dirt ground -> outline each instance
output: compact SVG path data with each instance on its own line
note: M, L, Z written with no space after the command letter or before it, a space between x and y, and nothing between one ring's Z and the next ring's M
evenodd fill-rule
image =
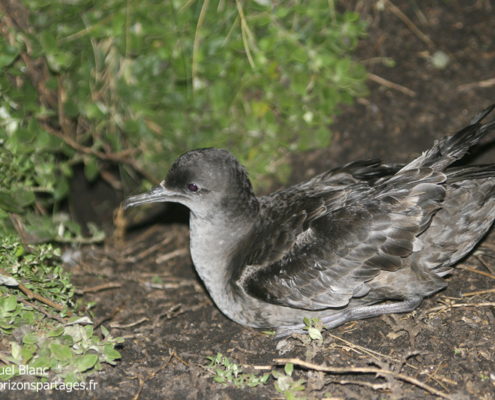
M495 230L478 246L476 252L463 261L449 278L448 289L425 300L416 312L349 323L324 334L322 344L308 344L298 337L275 341L260 331L240 326L223 316L211 301L195 272L188 251L187 209L159 205L149 210L147 220L129 228L124 244L109 240L104 246L82 247L83 263L70 267L77 287L86 288L104 284L120 284L117 288L84 294L84 302L95 301L95 319L126 340L121 349L122 359L115 367L106 366L97 379L97 390L73 393L38 393L37 398L65 398L74 396L90 399L282 399L271 376L266 385L243 389L216 383L201 366L207 363L206 357L222 353L248 370L259 374L282 369L273 359L295 358L316 364L337 367L372 367L403 374L415 380L405 382L394 376L356 373L329 374L296 367L294 376L308 381L302 394L308 398L357 399L429 399L437 396L420 387L419 381L453 399L495 399L495 292L479 293L495 288ZM359 2L358 10L370 24L368 37L360 43L356 58L367 64L374 75L402 86L415 94L369 81L370 95L343 109L332 127L333 140L330 148L291 157L294 168L292 183L307 179L331 167L355 160L379 157L388 162L407 162L431 146L434 140L465 126L474 115L495 101L494 84L484 86L481 82L495 78L495 5L488 0L472 1L396 1L396 5L433 43L420 39L388 6L377 12L376 2ZM106 190L104 186L82 187L76 181L74 189L83 206L77 207L80 218L111 222L111 212L98 200ZM495 138L490 137L473 150L467 161L474 163L494 162ZM450 64L442 71L432 66L431 57L439 49L450 57ZM391 58L397 64L393 67L384 66L383 58ZM88 204L97 211L93 217L84 211ZM9 393L11 398L24 395Z

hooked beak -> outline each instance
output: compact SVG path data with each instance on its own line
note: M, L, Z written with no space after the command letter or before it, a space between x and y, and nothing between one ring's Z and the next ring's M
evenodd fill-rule
M129 197L122 203L122 207L124 210L130 207L144 204L148 203L165 202L170 201L170 199L175 194L167 190L160 184L160 185L154 187L147 193Z

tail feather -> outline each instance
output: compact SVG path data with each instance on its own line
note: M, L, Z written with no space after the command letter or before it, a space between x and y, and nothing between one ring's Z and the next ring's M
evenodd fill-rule
M495 164L488 165L482 165L466 166L454 168L448 168L446 172L447 180L448 184L452 184L468 180L480 179L493 178L495 177Z
M436 171L442 171L452 163L462 158L470 148L474 145L484 136L495 129L495 121L485 125L481 125L482 120L495 109L495 103L474 117L471 121L469 126L450 136L445 137L438 142L429 150L425 152L419 157L404 167L403 170L413 169L423 167L429 167Z

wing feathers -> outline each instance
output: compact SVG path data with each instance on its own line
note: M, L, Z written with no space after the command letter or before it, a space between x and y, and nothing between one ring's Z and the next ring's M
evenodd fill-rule
M396 271L404 266L404 258L423 247L417 236L428 224L444 198L445 190L440 184L446 181L445 175L430 168L402 170L390 179L367 191L362 191L360 199L353 198L353 207L341 207L326 207L327 199L313 205L311 209L296 213L280 223L272 234L271 244L263 244L263 251L257 253L250 265L259 265L246 270L239 282L249 295L272 303L313 310L346 305L353 296L364 296L369 289L365 284L381 271ZM330 203L336 199L347 199L349 194L332 193Z

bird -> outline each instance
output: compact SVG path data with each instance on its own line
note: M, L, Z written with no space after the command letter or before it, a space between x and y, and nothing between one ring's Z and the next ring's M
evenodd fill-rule
M467 127L434 143L432 147L406 165L386 164L376 159L352 162L320 174L309 180L265 196L256 197L246 170L230 152L215 148L201 148L186 152L174 162L164 180L148 192L127 198L122 205L123 209L148 203L163 202L179 202L190 209L190 252L196 270L217 307L230 319L247 327L276 329L276 339L304 331L304 318L318 318L329 330L347 322L389 314L412 312L425 298L447 287L445 277L457 262L470 252L489 230L495 218L495 165L451 166L484 136L495 129L495 121L482 125L482 120L495 109L495 104L475 116Z

